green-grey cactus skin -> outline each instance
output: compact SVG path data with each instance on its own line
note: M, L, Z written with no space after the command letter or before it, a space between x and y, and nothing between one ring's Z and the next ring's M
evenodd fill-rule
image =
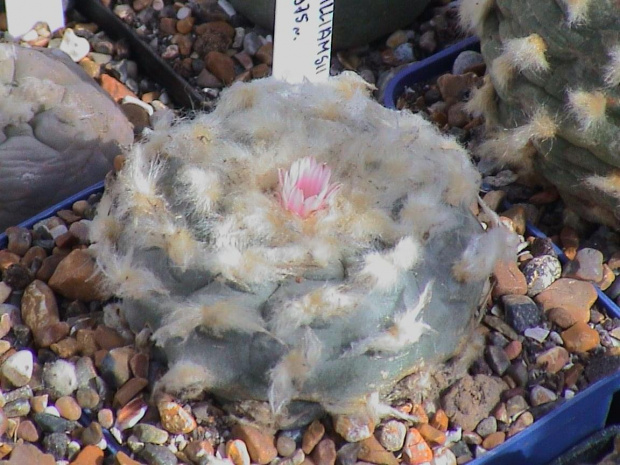
M485 233L469 209L477 197L479 176L462 148L419 116L385 109L369 97L366 85L358 76L346 73L323 84L286 84L270 78L230 87L214 112L168 127L156 128L151 137L128 154L126 165L108 185L92 229L98 262L111 290L122 298L125 317L135 332L148 325L167 356L170 371L160 383L169 391L190 393L206 390L226 400L268 400L276 416L294 412L306 419L318 410L349 413L365 409L373 394L385 395L396 382L410 373L435 366L456 355L474 333L476 311L494 261L507 246L500 227ZM332 181L339 187L323 206L304 218L284 205L277 175L308 154L331 168Z
M528 124L541 111L551 118L555 127L544 135L531 131L527 146L517 147L510 144L495 149L495 156L531 169L558 189L567 206L585 219L619 228L620 224L618 213L620 205L620 115L618 103L620 96L620 14L617 3L612 1L562 0L502 0L477 2L465 0L461 15L479 32L482 51L496 95L496 104L483 109L490 121L489 130L490 137L500 137ZM538 38L540 46L519 52L511 47L515 39ZM544 59L545 66L530 67L530 59ZM501 153L507 150L513 154Z

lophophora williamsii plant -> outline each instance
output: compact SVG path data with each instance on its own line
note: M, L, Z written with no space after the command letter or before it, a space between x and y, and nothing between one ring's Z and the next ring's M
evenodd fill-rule
M517 167L525 175L532 175L556 186L568 207L586 219L616 228L620 227L620 70L620 11L617 2L609 0L463 0L460 5L461 23L480 37L482 53L487 64L486 84L474 94L469 106L471 112L485 115L487 126L486 139L479 149L481 156Z
M404 375L429 372L466 349L475 332L476 314L492 265L502 253L511 253L507 231L499 225L485 232L469 209L477 200L479 177L464 150L419 116L385 109L369 97L369 86L354 74L346 73L323 84L287 84L270 78L233 86L223 94L215 112L170 125L162 124L128 154L124 167L108 183L91 230L97 260L109 289L121 299L124 315L134 332L148 327L167 358L169 370L156 387L187 398L207 391L226 401L262 401L270 403L272 417L282 425L306 421L318 412L379 414L386 405L378 402Z

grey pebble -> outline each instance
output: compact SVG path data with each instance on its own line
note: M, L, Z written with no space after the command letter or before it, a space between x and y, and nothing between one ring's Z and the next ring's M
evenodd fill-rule
M148 465L177 465L178 461L175 455L169 449L165 447L160 445L146 444L144 448L140 453L140 457L146 461Z
M480 421L476 427L476 431L480 436L484 438L497 431L497 421L495 417L490 416Z
M486 315L483 319L483 321L486 325L499 332L511 340L516 340L520 338L516 331L500 318L492 315Z
M408 63L414 61L415 57L413 48L413 44L407 42L397 46L394 50L394 55L397 60L404 63Z
M562 270L561 264L556 257L549 255L544 255L534 258L525 264L522 271L526 279L528 290L528 296L533 297L540 293L549 286L561 276Z
M506 295L502 297L502 302L504 309L505 318L507 323L520 333L522 333L527 329L538 325L542 320L543 315L541 310L535 302L529 297L521 295Z
M603 262L604 258L601 251L591 248L583 248L578 251L574 259L570 261L566 264L562 273L563 277L572 278L589 281L598 282L603 279Z
M517 385L521 387L525 387L529 380L529 374L527 366L521 361L514 361L506 371L506 374L511 377Z
M485 352L485 359L495 374L502 376L510 366L510 361L507 356L503 348L501 347L491 345L486 347Z
M357 462L357 457L361 447L360 443L347 443L340 447L337 452L337 456L338 462L342 465L355 465Z
M25 416L29 414L31 409L29 399L20 398L11 402L7 402L3 407L4 413L8 418L13 418L18 417Z
M43 445L45 452L52 454L56 460L62 460L67 457L67 451L70 440L67 434L60 432L54 433L46 434L43 439Z
M135 426L132 431L133 435L135 435L138 440L145 443L158 444L163 444L167 441L169 437L169 433L166 431L149 424L144 423L143 425L142 423Z
M453 64L452 70L452 74L457 75L464 74L468 68L470 68L473 66L478 65L484 62L483 56L478 52L470 50L467 50L460 53L455 60Z
M67 433L72 431L79 426L79 423L61 418L51 414L45 413L37 413L33 415L33 419L39 428L46 433Z
M29 399L33 397L33 392L30 386L27 385L7 392L3 394L4 396L4 401L7 403L15 401L19 399Z
M243 50L251 56L254 56L258 50L263 44L261 38L255 31L251 31L246 33L243 39Z

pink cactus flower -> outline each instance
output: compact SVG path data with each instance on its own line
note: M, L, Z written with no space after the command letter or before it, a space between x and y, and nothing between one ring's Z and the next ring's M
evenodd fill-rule
M279 199L282 207L304 219L307 218L315 212L325 208L331 196L340 188L339 184L330 184L331 170L325 163L320 164L312 157L305 157L294 162L286 173L283 169L278 169L279 181Z

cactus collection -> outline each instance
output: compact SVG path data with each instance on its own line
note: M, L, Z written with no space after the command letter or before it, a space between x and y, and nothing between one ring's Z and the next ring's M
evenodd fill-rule
M274 418L282 425L306 420L320 411L343 413L377 411L377 403L403 376L429 370L459 353L473 337L478 306L495 260L507 250L505 228L495 227L486 233L469 210L477 201L479 175L460 146L417 115L385 109L369 97L368 84L353 73L345 73L323 84L287 84L270 78L236 85L225 91L215 111L186 121L158 123L152 132L129 152L123 168L108 180L91 233L99 266L109 289L120 298L125 317L135 332L148 327L166 356L169 370L156 387L188 398L206 390L226 401L267 401Z
M462 0L460 7L461 23L480 37L482 53L487 64L486 84L476 92L469 104L471 112L485 114L487 125L486 139L479 148L481 156L514 165L525 175L533 175L556 186L568 207L587 220L619 228L620 218L617 213L620 206L620 112L620 12L616 3L611 1L567 0L524 1L506 0Z

